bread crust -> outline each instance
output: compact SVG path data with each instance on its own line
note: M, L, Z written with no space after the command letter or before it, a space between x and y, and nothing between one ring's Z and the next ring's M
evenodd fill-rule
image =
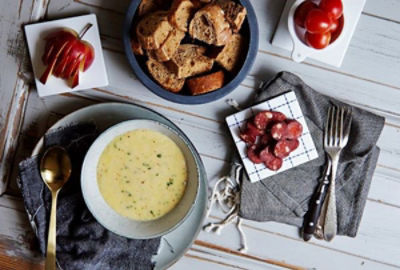
M164 64L159 62L152 58L149 58L146 64L150 74L163 88L172 92L179 92L183 88L185 81L184 79L180 79L176 77L176 75L169 70Z
M224 12L220 6L216 4L209 4L204 7L195 13L194 17L191 22L189 26L189 34L194 38L202 41L206 43L211 45L222 46L228 43L232 35L232 31L228 22L226 21Z
M234 34L231 39L229 43L226 45L224 47L218 54L215 59L216 62L225 69L230 72L233 72L237 70L239 66L238 66L241 61L244 57L242 57L243 49L244 46L243 41L243 37L239 34Z
M177 75L178 78L185 78L206 72L210 71L213 66L214 60L204 55L206 48L198 45L190 44L181 44L175 54L172 58L167 64L168 68Z
M170 34L169 35L163 44L158 49L149 51L148 54L149 56L154 58L159 61L163 62L168 61L173 57L177 50L181 42L185 35L185 33L175 28L170 32Z
M223 87L224 83L225 76L223 71L218 71L213 73L194 78L192 78L187 80L187 85L192 95L198 95L208 93L212 91L214 91L222 87Z
M170 23L177 28L182 31L187 32L189 20L191 19L195 11L195 7L191 0L174 0L171 7L169 16L168 18Z
M158 49L164 42L173 28L170 24L167 19L167 12L163 11L156 11L158 12L151 13L145 16L138 24L136 28L136 32L137 38L143 48L149 50Z
M247 15L247 11L246 8L239 4L231 0L216 0L216 2L215 3L219 5L223 10L225 14L225 19L227 20L231 27L234 33L238 33L240 30L245 19Z

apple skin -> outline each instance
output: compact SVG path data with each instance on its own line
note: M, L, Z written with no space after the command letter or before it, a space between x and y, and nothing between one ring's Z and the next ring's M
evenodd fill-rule
M45 84L51 75L68 80L70 87L73 88L79 84L79 72L85 72L93 63L95 56L94 49L92 45L86 41L82 40L78 33L71 29L67 28L62 29L51 33L45 38L46 41L44 53L42 57L42 61L47 67L46 69L40 78L41 83Z

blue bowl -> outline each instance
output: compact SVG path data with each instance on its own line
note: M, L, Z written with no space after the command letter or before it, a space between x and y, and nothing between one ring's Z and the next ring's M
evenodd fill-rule
M247 17L243 25L240 33L244 36L248 38L248 47L247 54L241 68L224 87L212 92L200 95L194 96L188 94L176 93L171 92L161 87L149 74L145 65L145 60L143 56L136 57L132 51L130 43L132 26L136 11L141 1L142 0L132 0L126 14L123 30L123 42L125 51L128 61L137 77L150 91L163 98L173 102L184 104L202 104L214 101L228 94L238 87L245 78L253 65L258 51L259 33L257 20L255 12L249 0L238 0L247 10Z

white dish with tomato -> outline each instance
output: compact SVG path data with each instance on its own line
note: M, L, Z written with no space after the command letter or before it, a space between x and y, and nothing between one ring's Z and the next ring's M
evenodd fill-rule
M293 43L292 59L297 62L301 62L307 57L319 51L330 49L334 47L344 35L347 28L346 21L347 13L343 0L297 0L290 9L288 19L288 27Z

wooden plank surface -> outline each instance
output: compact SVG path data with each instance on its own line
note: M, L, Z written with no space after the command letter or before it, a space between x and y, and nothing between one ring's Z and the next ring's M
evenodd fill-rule
M11 179L6 195L0 196L0 269L38 269L43 267L43 261L36 248L34 235L28 224L18 189L15 183L17 163L30 154L36 142L52 124L63 116L77 109L96 103L110 100L137 103L151 108L167 116L189 136L200 153L205 164L211 185L227 170L233 149L230 137L223 122L224 117L234 111L225 103L225 98L205 105L179 105L160 99L145 88L134 76L124 56L121 44L120 31L126 8L131 1L80 0L20 1L3 0L11 7L8 11L0 10L0 48L0 57L10 68L0 71L0 173L1 184L7 178ZM276 223L259 223L245 220L244 228L249 241L249 250L246 255L238 253L238 233L230 226L220 236L203 232L184 258L177 262L171 269L305 269L400 269L400 247L398 242L400 236L400 204L400 170L398 166L400 162L400 75L400 24L398 15L400 0L368 1L341 68L333 68L314 61L297 64L289 59L289 52L272 46L270 42L285 1L267 0L253 0L260 28L260 48L254 67L240 87L227 97L236 99L243 107L250 102L256 88L262 80L270 79L276 72L287 70L298 74L311 86L323 93L385 116L386 122L383 133L378 143L381 152L358 236L354 239L338 237L331 243L316 241L305 243L300 239L296 228ZM97 14L101 33L105 58L111 86L101 89L95 89L40 99L34 89L28 91L29 85L16 77L24 62L13 54L5 53L5 48L24 48L23 40L18 35L21 23L45 16L50 19L89 12ZM221 219L222 214L216 209L209 220L213 221ZM1 141L5 134L13 134L5 141ZM14 42L8 42L11 36ZM9 91L13 87L18 91Z

